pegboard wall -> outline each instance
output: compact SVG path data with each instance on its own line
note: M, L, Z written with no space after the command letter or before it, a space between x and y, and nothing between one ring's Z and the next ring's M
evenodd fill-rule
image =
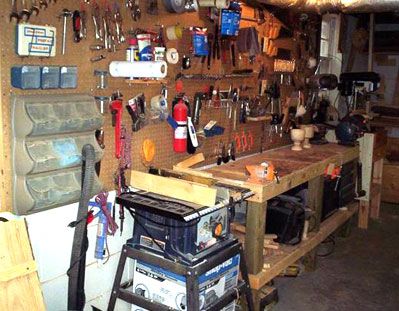
M124 79L108 77L108 89L100 90L96 88L96 78L93 74L95 70L108 70L109 62L115 60L125 60L127 43L119 46L119 50L113 53L105 51L90 51L89 46L100 43L94 39L94 28L91 17L89 1L67 0L69 1L51 1L47 9L40 10L39 14L30 18L29 23L37 25L51 25L57 28L57 47L56 57L50 58L28 57L19 57L15 51L15 31L16 23L8 21L11 10L11 1L0 1L2 29L0 33L1 53L0 61L1 93L1 115L0 124L2 133L0 137L1 181L1 202L0 211L11 210L12 173L11 169L11 141L12 133L10 95L15 94L37 94L49 96L56 94L84 93L96 96L109 96L118 89L123 95L124 102L142 92L144 92L148 106L150 98L160 93L161 84L141 84L127 83ZM245 124L238 124L236 132L233 131L232 120L227 117L225 108L213 108L204 106L202 111L200 124L204 126L211 118L226 129L223 135L200 140L201 145L196 152L203 152L207 163L216 162L216 147L220 141L227 143L233 140L236 133L251 132L254 138L254 145L249 154L287 143L288 137L278 138L271 142L268 137L269 126L258 122L249 122ZM10 67L17 65L69 65L78 67L78 85L77 89L35 90L22 90L11 87L10 76ZM125 0L108 1L97 0L99 6L119 4L123 18L123 26L126 37L129 31L138 28L158 31L158 25L170 26L178 23L185 28L192 26L201 26L213 31L214 27L206 18L207 9L203 8L198 12L179 14L168 13L163 6L163 0L158 0L159 14L155 16L146 14L146 1L140 1L142 15L140 21L134 22L125 6ZM172 142L172 128L165 122L153 124L149 124L137 132L132 133L131 145L132 169L146 170L141 160L141 146L144 139L152 139L156 146L156 154L152 164L158 167L168 167L188 157L188 153L174 154ZM230 85L234 88L244 85L249 87L247 91L241 92L241 96L258 94L257 73L261 64L265 64L267 71L272 72L273 59L265 56L258 57L254 64L249 64L246 56L242 55L234 69L252 68L255 72L253 78L212 81L203 80L197 81L183 80L184 91L192 101L194 93L212 85L222 90L227 89ZM111 124L111 114L107 109L104 114L105 122L104 128L105 136L105 154L102 160L100 178L107 190L114 189L113 178L118 162L114 155L114 130ZM73 42L72 19L68 19L66 47L66 54L61 56L62 26L62 19L59 17L63 9L78 10L83 7L87 12L87 39L77 43ZM232 63L222 65L218 60L213 61L211 69L207 69L206 62L202 64L200 58L192 58L192 67L183 73L223 74L232 72ZM166 41L166 47L176 47L180 55L190 55L191 38L186 30L182 39L178 41ZM169 65L167 80L169 107L175 94L175 75L181 71L180 62L176 65ZM123 122L127 128L131 129L131 120L129 114L123 110ZM95 63L90 62L90 58L102 54L107 58ZM292 87L288 86L282 89L282 99L292 91ZM16 0L19 6L22 1Z

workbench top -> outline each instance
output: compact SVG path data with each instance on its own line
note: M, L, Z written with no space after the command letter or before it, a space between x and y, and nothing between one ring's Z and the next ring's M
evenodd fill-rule
M326 166L331 163L337 165L341 165L359 157L359 147L349 147L331 143L323 145L312 145L312 148L299 151L292 151L290 146L288 146L259 153L252 156L223 165L210 168L204 171L212 174L214 178L224 182L237 183L252 190L256 193L250 200L254 202L264 202L271 198L324 173ZM259 165L264 161L272 162L278 172L280 183L274 181L258 180L254 182L248 180L249 176L245 166L250 165Z

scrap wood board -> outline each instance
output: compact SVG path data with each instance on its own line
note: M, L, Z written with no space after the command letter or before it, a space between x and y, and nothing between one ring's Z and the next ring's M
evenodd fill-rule
M24 220L11 220L7 222L0 222L0 248L1 252L0 259L0 310L5 311L29 311L33 310L38 311L45 310L44 302L36 269L36 264L33 257L25 222Z
M201 184L191 182L178 179L159 176L149 174L137 171L131 171L131 179L130 183L132 187L154 193L198 204L202 206L214 206L216 201L216 196L217 190L213 188L207 187Z

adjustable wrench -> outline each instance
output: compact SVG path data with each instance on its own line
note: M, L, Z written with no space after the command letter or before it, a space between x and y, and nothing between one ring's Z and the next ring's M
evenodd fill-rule
M27 21L29 20L31 14L29 8L27 7L26 0L21 0L22 5L22 9L19 15L20 20Z
M9 17L10 23L14 18L18 24L18 21L19 23L20 17L18 11L17 4L17 0L12 0L11 3L12 9L10 14Z
M38 4L37 1L38 0L31 0L30 13L32 15L33 15L37 16L39 13L39 9L40 9Z

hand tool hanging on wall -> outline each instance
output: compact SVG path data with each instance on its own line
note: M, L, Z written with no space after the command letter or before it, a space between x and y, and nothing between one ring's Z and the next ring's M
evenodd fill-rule
M95 2L92 4L91 11L91 12L93 23L95 30L95 39L98 40L103 41L103 34L101 17L100 13L100 9L99 5Z
M116 40L117 40L118 44L124 43L126 40L123 29L123 21L122 16L120 12L120 8L118 3L115 2L114 5L113 22L114 24Z
M131 168L131 132L127 130L125 126L121 125L121 136L120 140L121 146L121 157L119 160L119 166L115 178L115 183L117 184L118 190L117 192L119 196L123 192L129 191L129 188L126 182L126 178L125 173L126 170ZM124 219L125 219L123 206L120 206L119 211L120 227L120 231L122 235L124 224Z
M47 1L48 0L39 0L39 3L40 9L47 9L48 7L48 3L52 1L51 0ZM54 4L55 3L57 2L54 0Z
M116 98L110 103L110 108L112 116L112 125L115 129L114 130L115 153L115 157L119 159L121 156L121 133L123 104L121 99L120 98Z
M62 55L65 55L66 49L66 42L67 24L67 19L71 17L72 16L72 12L67 9L63 9L59 17L62 17L63 22L63 26L62 43L62 52L61 50Z
M103 37L105 49L109 51L110 52L112 52L114 47L112 37L110 26L111 24L111 13L108 7L106 9L102 18L103 30Z
M217 57L218 61L221 58L220 53L220 46L219 31L219 27L218 23L215 23L214 41L213 46L213 57L214 61Z
M87 12L84 6L82 4L80 9L81 25L81 35L82 39L87 39Z
M30 8L29 12L30 10L30 15L38 16L37 15L39 14L40 10L39 4L38 4L37 0L31 0L30 3L31 4Z
M82 21L80 11L76 10L73 12L72 19L73 23L74 41L75 42L77 43L80 42L83 37L82 30Z
M228 151L226 148L226 146L223 142L222 150L222 154L221 155L223 163L225 163L225 164L229 162L230 158Z
M235 141L232 141L229 146L229 153L231 160L235 161L236 159L236 146Z
M105 149L105 145L104 141L105 141L104 131L102 128L95 131L95 137L97 142L101 149ZM97 176L100 176L101 168L101 161L99 161L95 163L95 169Z
M196 151L196 149L199 145L196 133L196 130L193 124L191 117L187 117L187 127L188 131L187 144L187 152L190 154L194 154Z
M158 1L156 0L147 0L147 10L146 8L147 14L152 15L158 15Z
M131 11L131 16L134 21L137 21L141 19L141 12L139 4L139 0L127 0L126 3L126 7L130 9Z
M194 125L199 125L199 123L201 112L202 104L202 100L206 98L206 94L201 92L197 92L194 96L194 106L192 110L192 120Z
M27 4L27 0L21 0L22 9L21 10L19 14L19 19L23 21L28 21L31 15L30 9Z
M141 129L145 124L145 109L146 103L144 93L141 93L136 96L128 101L126 108L131 117L132 121L132 131L135 132Z
M9 20L10 22L14 20L15 20L18 24L20 20L20 16L18 12L17 1L18 0L11 0L11 11L9 16Z

